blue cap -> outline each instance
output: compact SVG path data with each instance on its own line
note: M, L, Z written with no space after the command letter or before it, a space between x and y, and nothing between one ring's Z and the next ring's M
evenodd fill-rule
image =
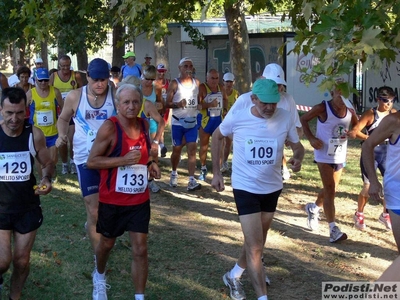
M38 68L36 72L36 78L39 80L44 80L49 79L49 73L47 68Z
M256 95L261 102L266 103L278 103L280 99L280 94L276 82L270 79L257 79L253 85L252 94Z
M93 79L108 79L110 75L109 72L108 63L104 60L100 58L94 58L89 64L87 72L88 72L88 76Z

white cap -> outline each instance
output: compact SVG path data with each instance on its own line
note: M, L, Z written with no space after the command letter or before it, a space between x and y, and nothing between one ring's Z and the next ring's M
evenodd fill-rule
M266 66L263 72L262 76L267 79L270 79L276 82L276 84L278 84L287 85L287 84L284 78L285 78L285 75L283 70L281 66L275 63L271 63Z
M43 63L43 62L42 58L37 58L35 61L35 63Z
M193 65L193 63L192 59L188 58L189 57L185 57L181 59L179 63L179 66L183 65L185 61L186 62L187 61L192 63Z
M224 74L223 77L223 81L234 81L235 79L235 78L234 74L233 74L229 72L228 72Z

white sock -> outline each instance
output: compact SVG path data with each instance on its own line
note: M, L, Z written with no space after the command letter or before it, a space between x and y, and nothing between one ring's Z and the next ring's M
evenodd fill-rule
M135 294L135 300L144 300L145 298L144 299L144 294Z
M256 300L268 300L268 299L267 295L265 295L260 297Z
M330 221L329 226L331 232L332 230L336 225L336 223L335 222L331 222Z
M177 171L175 170L176 171L172 170L171 174L175 176L176 175L178 175Z
M230 272L230 278L240 278L245 270L246 269L241 268L237 263L235 265Z
M97 268L96 271L95 275L98 280L105 280L105 273L101 274L97 271Z
M312 203L312 208L310 209L314 212L318 211L319 209L319 207L314 203Z

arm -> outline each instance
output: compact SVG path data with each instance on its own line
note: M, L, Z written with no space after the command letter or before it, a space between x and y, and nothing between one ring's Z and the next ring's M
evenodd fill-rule
M176 93L178 86L177 82L176 80L172 80L169 85L167 92L166 103L166 108L176 108L178 107L176 103L174 105L173 100L174 94Z
M36 160L40 163L42 170L42 176L43 176L40 180L39 187L35 190L35 194L43 195L47 194L52 190L51 179L53 176L55 167L50 155L50 153L46 145L45 136L41 130L33 126L33 130L34 142L36 150Z
M220 161L223 142L224 137L218 127L214 132L212 136L211 147L212 163L213 173L213 177L211 185L219 192L224 190L224 180L222 174L221 176L220 167Z
M359 121L358 124L354 129L356 132L356 136L358 139L365 140L368 138L368 135L363 133L362 131L365 127L370 125L373 121L374 117L373 111L370 109L368 111L364 112Z
M57 127L59 136L56 141L56 146L59 147L67 143L68 141L67 132L68 134L69 123L75 112L79 101L81 90L80 89L76 90L71 90L65 99L63 104L63 108L57 122Z
M61 110L62 111L64 104L64 102L62 98L61 92L58 90L60 89L54 88L56 96L56 99L57 103Z
M49 84L50 86L54 86L54 81L55 73L56 73L58 72L54 72L50 75L49 80Z
M303 145L302 146L301 142L293 143L289 141L288 140L288 144L291 148L293 152L293 156L289 159L287 163L290 165L291 165L291 169L295 172L299 172L301 169L301 167L304 156L305 151Z
M389 115L383 119L379 125L362 145L362 151L361 156L364 167L368 178L370 182L369 195L380 202L382 202L382 186L377 177L375 169L375 163L374 148L379 144L383 142L386 138L390 138L395 132L396 128L400 125L398 120L398 116L394 115Z
M351 131L350 129L347 133L347 136L351 138L356 138L356 136L358 129L357 130L358 122L358 117L355 112L354 110L350 110L352 114L351 123Z
M4 89L8 87L9 87L8 81L6 76L2 73L0 73L0 86L3 90Z
M222 113L224 117L228 111L228 97L224 88L222 84L219 84L220 89L222 92L223 101L222 106Z
M121 166L137 164L141 157L140 151L134 150L129 152L123 156L119 157L110 157L108 156L111 150L115 143L115 129L114 124L110 121L105 121L100 127L93 145L90 152L87 162L87 167L91 169L102 169L115 168Z
M75 77L77 84L77 88L79 88L83 86L83 80L81 75L80 72L75 72Z
M157 158L158 154L158 143L164 131L165 127L165 122L157 110L155 106L151 101L145 100L145 104L144 111L145 109L145 114L149 116L153 119L158 123L158 126L156 134L152 142L151 149L151 153L153 157ZM157 143L154 142L157 141Z
M26 104L28 108L32 102L32 91L30 88L26 94L27 99L27 103Z
M325 105L326 104L322 103L315 106L309 111L303 115L300 119L302 126L304 134L309 141L312 147L317 150L322 148L323 146L323 142L317 138L315 136L312 132L309 125L309 122L315 118L319 117L324 114L326 114Z

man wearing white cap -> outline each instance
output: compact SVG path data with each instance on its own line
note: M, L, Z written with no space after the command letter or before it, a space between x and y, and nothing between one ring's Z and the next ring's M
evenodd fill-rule
M285 143L288 142L293 151L293 156L289 161L294 172L300 171L305 149L300 142L294 122L288 111L276 107L280 100L280 95L277 84L273 80L261 78L255 82L251 94L251 100L255 106L245 108L234 114L228 114L220 125L213 133L211 150L212 154L213 172L212 186L219 192L224 190L224 180L219 168L221 152L224 137L233 136L234 153L232 167L232 185L234 197L245 242L238 260L235 266L223 276L223 281L230 289L230 295L232 299L239 300L247 299L239 280L246 267L258 300L268 300L262 261L262 255L267 236L283 186L280 167Z
M223 79L223 85L227 96L228 102L227 110L229 111L234 104L236 100L239 96L239 92L235 89L233 88L235 80L235 77L233 73L228 72L224 74ZM228 158L231 151L232 140L228 137L226 137L225 140L225 144L223 152L223 157L221 169L221 172L225 172L229 170L230 168L229 164L228 163Z
M275 63L271 63L266 66L263 72L262 77L268 79L274 80L278 86L281 97L277 107L282 108L290 112L292 117L295 122L298 133L301 138L302 135L302 126L300 122L299 115L297 111L296 104L292 96L285 91L285 87L287 84L285 80L285 75L283 70L281 66ZM233 112L239 109L253 105L250 98L251 92L240 95L229 112ZM284 180L290 179L290 174L288 169L286 166L286 161L285 156L283 159L282 176Z
M35 59L35 66L32 70L32 76L31 78L33 82L36 80L36 75L37 69L42 68L43 68L43 63L44 65L43 59L39 57Z
M171 156L171 160L172 170L170 178L170 186L175 187L178 185L178 178L177 167L179 163L182 149L186 143L188 158L188 168L189 178L187 190L192 191L200 189L201 185L195 180L194 176L196 165L197 135L198 135L197 124L198 99L199 87L199 80L192 78L193 68L193 63L190 58L185 57L180 60L178 68L181 76L172 80L169 86L167 94L166 107L172 109L172 126L171 126L173 150Z

